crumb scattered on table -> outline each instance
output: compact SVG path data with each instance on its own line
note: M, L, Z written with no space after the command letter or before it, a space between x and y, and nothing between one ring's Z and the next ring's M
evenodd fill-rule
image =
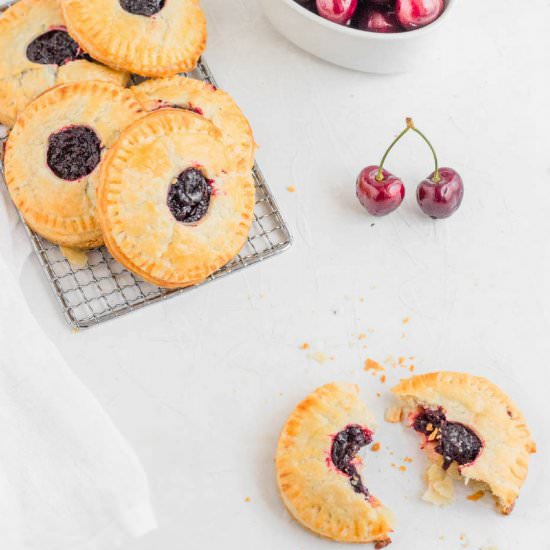
M292 185L288 186L286 187L288 188L286 188L288 192L292 193L296 192L296 187Z
M384 372L385 368L379 363L371 358L367 358L364 363L364 370L368 372L370 371L372 374L376 374L378 372Z
M327 360L327 356L322 352L313 352L308 355L308 357L309 357L315 361L320 364L324 364Z
M385 414L385 418L386 422L391 423L397 423L401 422L403 413L403 409L399 406L393 406L386 409Z
M251 502L251 498L250 497L246 497L245 500L246 504L247 503Z
M402 320L402 324L406 325L407 324L410 322L410 317L406 317Z
M378 452L380 450L381 446L379 442L375 442L371 447L371 451L374 452Z
M305 350L309 349L310 345L307 343L306 342L302 343L299 347L299 349L304 350Z

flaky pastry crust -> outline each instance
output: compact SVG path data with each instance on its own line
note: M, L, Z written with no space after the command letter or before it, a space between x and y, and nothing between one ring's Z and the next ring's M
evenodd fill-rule
M64 17L69 31L92 57L112 67L126 70L143 76L156 77L173 75L194 69L200 56L205 49L207 36L206 19L198 0L167 0L161 10L153 16L136 15L123 9L119 0L61 0Z
M143 111L131 91L114 84L97 81L86 81L61 85L46 92L33 101L19 117L7 140L4 163L6 182L12 199L27 223L33 230L54 243L73 248L89 248L103 244L101 230L96 215L96 188L99 177L99 165L91 174L76 181L63 180L56 176L45 162L49 136L67 127L81 125L92 128L100 139L102 147L102 158L125 126L143 115Z
M230 171L226 148L222 142L220 131L205 118L185 110L164 109L148 115L128 128L110 151L102 168L98 196L99 214L106 244L113 256L123 265L151 283L167 288L180 288L201 282L236 256L246 241L252 223L255 198L254 184L250 174ZM206 216L196 223L188 224L177 221L168 207L167 196L169 188L184 170L199 167L211 183L213 190Z
M53 29L61 29L64 25L59 0L20 0L0 15L0 78L0 122L10 127L14 124L18 114L37 96L53 86L71 81L90 80L104 80L124 85L128 82L129 74L124 71L117 71L94 62L83 60L71 61L60 66L51 64L45 65L30 61L26 55L28 45L39 36Z
M353 384L332 383L321 387L304 399L291 414L282 431L278 444L275 461L278 487L285 505L296 520L316 534L336 541L360 543L375 542L380 548L390 543L389 534L392 530L392 513L373 497L366 498L352 489L348 478L335 468L330 459L330 453L333 437L349 425L360 425L372 430L374 423L371 413L359 398L359 388Z
M412 377L402 381L391 390L399 397L409 412L414 411L419 405L432 409L443 408L449 421L461 423L474 429L483 441L482 451L474 462L457 468L465 481L474 480L484 483L489 487L495 497L499 511L504 514L510 514L527 476L530 454L536 452L536 446L523 415L507 395L489 380L464 373L446 372L436 372Z
M206 82L183 76L176 76L167 78L148 80L131 88L146 110L153 111L160 108L177 106L192 110L202 115L213 122L222 131L222 140L229 150L229 158L234 164L235 169L241 171L250 171L254 163L255 144L251 127L248 121L238 106L230 95Z

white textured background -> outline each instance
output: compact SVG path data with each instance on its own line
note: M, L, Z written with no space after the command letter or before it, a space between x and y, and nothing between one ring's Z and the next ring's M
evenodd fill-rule
M397 550L454 548L547 549L550 483L550 344L549 340L550 118L550 1L462 0L432 56L417 73L383 78L350 72L320 62L287 43L271 29L254 0L202 0L210 20L209 61L222 86L234 94L250 118L261 146L258 157L294 234L295 246L286 254L187 295L75 335L64 324L36 261L29 259L23 271L23 285L34 312L79 376L88 384L138 452L148 472L162 528L123 550L219 548L304 550L339 547L315 538L289 519L276 494L272 460L279 429L296 403L319 384L338 379L357 382L380 420L388 400L385 393L401 373L391 369L385 386L361 369L365 357L383 360L388 354L414 356L417 373L437 369L465 370L490 377L512 395L528 417L539 445L524 491L511 517L497 516L489 499L473 504L461 492L454 507L441 510L420 501L422 460L415 437L381 421L381 453L366 453L365 481L393 509L399 519L393 547ZM464 204L456 217L437 223L420 215L414 199L415 183L433 170L428 150L412 135L390 159L388 167L408 182L408 198L398 213L383 219L371 220L354 199L354 178L362 166L376 162L407 114L434 140L443 162L461 171L467 189ZM297 347L304 341L335 360L320 365ZM413 455L414 462L405 474L389 466ZM367 333L364 350L356 334ZM287 185L295 185L297 193L286 192Z

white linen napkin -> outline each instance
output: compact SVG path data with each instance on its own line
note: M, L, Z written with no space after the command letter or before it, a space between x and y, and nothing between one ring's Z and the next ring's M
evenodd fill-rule
M16 278L19 268L30 249L14 208L9 199L4 182L0 180L0 548L8 550L113 550L130 538L140 536L157 527L151 507L147 479L137 457L98 403L72 372L56 348L43 332L29 310Z

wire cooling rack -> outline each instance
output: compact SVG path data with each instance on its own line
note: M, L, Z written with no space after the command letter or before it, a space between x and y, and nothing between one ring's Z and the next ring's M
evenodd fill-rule
M47 241L25 226L35 252L69 325L75 328L86 328L120 316L140 308L181 294L261 261L282 252L290 246L292 239L286 224L257 164L253 170L256 192L254 219L248 239L238 256L199 285L178 290L166 290L147 283L121 266L104 247L88 251L88 265L81 268L71 264L63 255L58 246ZM196 69L189 76L217 85L215 80L205 60L201 58ZM0 12L7 8L6 4L0 8ZM0 161L0 171L4 167Z

